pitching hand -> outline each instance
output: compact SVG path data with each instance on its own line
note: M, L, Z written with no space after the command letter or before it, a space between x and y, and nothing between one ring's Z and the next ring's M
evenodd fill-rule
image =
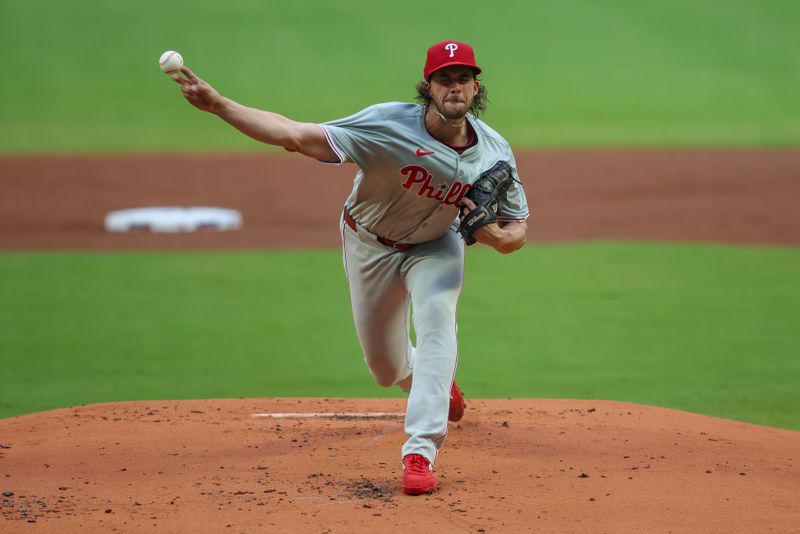
M171 77L176 83L180 84L184 96L188 102L199 109L215 114L215 109L223 103L224 97L206 82L198 77L187 67L183 66L180 70L186 77L184 78L177 74L173 74Z

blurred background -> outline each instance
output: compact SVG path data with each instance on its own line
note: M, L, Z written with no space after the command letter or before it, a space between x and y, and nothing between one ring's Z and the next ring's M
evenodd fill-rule
M252 141L213 123L213 117L190 112L176 102L176 90L160 72L156 62L163 50L180 50L188 66L232 98L250 105L275 110L299 120L324 121L350 114L373 102L412 99L427 47L448 37L473 43L492 101L486 118L515 145L520 147L641 146L795 146L800 138L800 63L795 32L800 6L789 0L679 0L668 2L624 0L463 1L456 5L411 1L400 4L350 0L329 3L304 0L289 2L237 0L221 3L208 0L126 2L99 0L5 0L0 8L0 46L6 51L0 107L0 146L3 152L85 151L261 150Z
M400 396L373 384L355 340L337 242L337 219L355 169L323 166L257 143L183 101L177 85L159 71L157 59L164 50L178 50L194 71L235 101L316 123L348 115L378 101L412 101L428 46L446 38L472 43L491 101L484 119L513 145L533 210L529 246L507 258L481 248L469 250L468 280L461 300L459 382L470 397L608 398L664 406L800 430L800 285L800 222L794 208L800 189L800 70L796 32L800 3L780 0L637 1L553 0L398 4L348 0L332 3L255 1L4 0L0 6L0 50L4 50L0 107L0 418L83 403L138 399L285 396ZM163 235L109 235L102 217L114 209L166 205L208 205L239 209L245 217L242 231ZM501 332L495 344L486 341L486 331Z

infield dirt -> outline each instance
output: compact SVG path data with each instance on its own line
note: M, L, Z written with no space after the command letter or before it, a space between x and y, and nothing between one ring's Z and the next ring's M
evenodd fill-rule
M0 486L4 532L585 532L796 532L800 519L800 434L675 411L613 402L554 400L470 400L464 421L452 426L436 467L441 489L430 495L413 498L400 493L400 445L406 438L399 420L276 420L250 417L255 412L404 411L401 399L266 399L121 403L76 407L0 420ZM201 249L339 247L337 220L352 181L353 167L328 167L294 156L273 155L143 156L0 156L0 250ZM539 152L519 155L519 165L534 213L529 222L531 242L595 240L669 240L797 246L800 242L800 219L794 206L800 196L800 151L657 151ZM207 205L238 209L244 214L244 228L237 232L164 235L107 233L103 228L104 215L111 210L158 205Z
M340 247L337 219L352 185L354 166L328 166L296 155L261 155L7 156L0 159L0 249L195 249ZM800 151L738 151L574 151L518 153L518 165L533 213L529 222L529 241L538 242L573 240L672 240L759 244L800 244L800 216L795 206L800 195ZM148 233L112 234L104 231L104 217L110 211L136 207L183 205L216 206L241 210L245 226L237 232L158 235Z

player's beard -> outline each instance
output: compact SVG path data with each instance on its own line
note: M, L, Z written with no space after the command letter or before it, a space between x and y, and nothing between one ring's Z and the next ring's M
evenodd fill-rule
M447 123L459 123L463 121L469 110L470 102L463 102L463 107L455 108L446 106L447 101L442 102L441 106L438 102L433 101L434 106L438 116Z

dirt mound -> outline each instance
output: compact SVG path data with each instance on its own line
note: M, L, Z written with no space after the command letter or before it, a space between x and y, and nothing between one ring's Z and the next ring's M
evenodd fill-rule
M796 530L799 516L800 433L626 403L564 400L470 400L465 420L452 426L435 468L441 487L431 495L410 498L400 492L400 447L405 438L400 418L292 418L252 417L254 413L403 412L403 399L242 399L232 400L132 402L77 407L0 420L3 532L143 532L379 532L396 531L477 532L756 532Z

